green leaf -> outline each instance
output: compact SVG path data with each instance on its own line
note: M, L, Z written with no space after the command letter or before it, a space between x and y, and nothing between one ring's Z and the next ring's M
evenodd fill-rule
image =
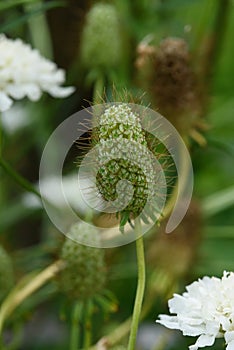
M50 9L57 7L65 6L65 3L62 1L52 1L48 3L45 3L37 9L33 10L11 22L3 24L0 28L1 33L2 32L5 32L10 30L28 21L28 19L32 17L33 16L37 15L49 10Z
M124 233L124 227L128 221L129 219L129 214L128 212L125 212L121 213L120 228L121 233Z
M34 2L34 3L38 1L34 0L7 0L8 1L1 2L0 5L0 11L8 10L9 9L15 6L23 5L26 4Z
M202 205L203 211L206 216L211 216L216 214L232 206L234 206L234 186L233 186L220 191L215 193L211 195L204 199Z
M207 239L223 239L234 239L234 226L230 225L225 225L219 226L221 225L217 225L215 226L209 226L205 227L204 232L204 238Z
M209 145L214 147L215 148L219 151L223 151L225 153L230 156L234 156L234 150L232 145L228 143L221 140L222 141L213 138L208 135L206 138Z

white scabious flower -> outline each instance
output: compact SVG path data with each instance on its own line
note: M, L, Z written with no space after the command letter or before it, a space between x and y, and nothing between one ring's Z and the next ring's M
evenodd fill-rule
M0 35L0 106L0 111L6 111L13 105L13 99L18 100L27 97L33 101L39 100L43 91L48 93L54 97L64 98L74 92L74 87L61 87L65 80L65 73L63 69L58 69L55 63L41 56L39 52L35 49L32 49L31 46L24 43L19 39L14 40L6 38L4 35Z
M173 298L168 301L170 311L175 316L160 315L160 320L155 321L171 329L177 329L182 331L183 335L192 336L199 336L195 344L189 347L190 350L196 350L202 347L214 345L215 338L222 337L225 339L227 346L226 350L234 350L234 272L224 272L223 276L221 279L214 277L204 277L186 287L186 292L181 295L175 294Z

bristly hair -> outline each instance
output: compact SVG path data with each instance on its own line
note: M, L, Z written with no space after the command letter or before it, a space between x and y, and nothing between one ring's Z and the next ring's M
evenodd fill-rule
M166 193L167 198L169 197L175 182L177 175L176 168L172 156L162 141L157 138L151 133L143 129L141 130L142 136L146 141L147 148L156 158L164 172L166 183L166 188L163 189ZM83 134L76 143L79 150L77 161L78 166L82 166L82 161L85 155L100 143L100 127L98 126L93 127L86 121L82 123L83 130ZM112 195L107 190L104 185L106 179L101 176L99 172L97 174L96 183L98 180L98 187L97 183L87 189L92 197L92 190L93 192L93 196L101 200L110 201L115 199L116 192L112 187L115 187L120 179L115 180L111 180L111 191ZM132 220L139 215L144 206L144 200L142 206L137 209L132 209L131 205L116 213L122 231L124 226L128 221L133 227ZM120 94L114 87L111 95L115 97L116 106L121 105L136 104L136 100L134 96L126 90L123 90ZM157 221L155 214L162 214L158 212L156 207L152 207L146 215L142 215L142 219L146 224L151 220ZM95 118L100 118L107 108L104 104L100 109L95 109L95 104L93 107L95 111ZM150 120L147 129L154 131L158 129L157 121ZM141 99L139 96L137 100L144 109L144 111L140 117L140 121L147 116L147 108L142 105ZM97 160L94 159L90 160L89 168L94 170L97 166ZM155 189L155 191L160 198L163 191L160 189ZM105 165L114 166L110 164L117 161L112 160ZM139 173L140 169L135 168L134 173ZM134 192L136 189L137 183L134 182ZM103 97L103 103L108 98ZM146 178L142 181L146 183ZM151 182L150 187L154 186ZM98 189L99 193L95 193ZM113 213L108 215L113 216ZM148 198L148 193L146 199ZM142 175L144 177L143 172Z

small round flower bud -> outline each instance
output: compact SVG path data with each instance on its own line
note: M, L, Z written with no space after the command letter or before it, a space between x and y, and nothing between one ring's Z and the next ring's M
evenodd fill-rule
M99 238L97 230L93 227L82 222L72 226L67 238L62 248L60 258L66 263L65 267L61 272L58 277L61 290L72 298L75 299L85 300L94 296L103 288L105 281L104 251L101 249L79 244L76 242L79 241L86 242L91 244L97 244Z
M87 68L104 69L112 68L118 64L121 58L121 45L120 30L118 14L114 6L110 4L98 3L93 6L87 15L86 20L86 24L84 27L82 40L81 53L82 61Z
M12 262L10 257L2 246L0 246L0 300L3 298L13 285L14 283L14 278Z

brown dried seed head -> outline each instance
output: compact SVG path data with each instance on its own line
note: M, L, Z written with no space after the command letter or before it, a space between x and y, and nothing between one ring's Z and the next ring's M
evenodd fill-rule
M188 134L193 127L197 118L200 113L201 104L196 77L191 65L191 59L187 44L183 39L175 38L167 38L161 42L155 53L152 63L152 72L149 84L152 96L153 102L158 111L168 119L177 129L181 134Z

